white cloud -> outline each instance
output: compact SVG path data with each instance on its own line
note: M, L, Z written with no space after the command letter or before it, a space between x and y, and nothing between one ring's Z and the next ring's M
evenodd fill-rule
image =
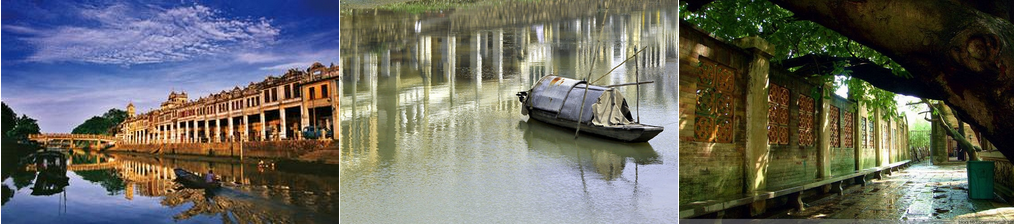
M272 26L269 20L263 18L252 20L239 20L222 18L216 11L204 6L198 5L161 10L153 9L149 12L133 13L139 10L125 5L115 5L105 8L81 10L82 19L95 22L99 25L86 27L74 26L65 26L42 32L37 36L28 38L38 49L28 60L41 62L76 61L103 64L118 64L125 65L182 61L200 56L211 55L235 49L257 48L274 42L279 33L278 29Z
M274 54L249 53L248 53L238 53L235 57L238 61L246 63L254 63L271 62L276 61L282 59L282 57Z

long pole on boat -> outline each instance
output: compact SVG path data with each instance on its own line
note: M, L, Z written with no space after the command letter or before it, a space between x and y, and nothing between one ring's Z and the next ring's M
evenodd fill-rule
M632 59L636 56L640 54L639 53L646 49L646 47L645 47L640 50L639 50L619 64L604 74L594 81L590 82L592 83L596 83L597 82L613 71L619 67L623 65L628 61Z
M637 115L637 123L640 124L639 119L639 85L635 85L635 108ZM635 57L634 61L635 67L635 83L639 83L639 69L640 65L638 62L637 58ZM636 50L636 45L635 48Z
M585 89L583 94L580 108L578 109L579 115L578 119L576 123L575 139L578 138L582 120L584 109L585 102L589 88L590 83L586 81L591 78L594 66L597 61L599 55L598 52L594 52L593 60L589 69L588 75L586 76ZM602 25L599 31L598 40L600 43L602 40L602 34L605 29L604 26L607 19L606 18L608 14L609 9L610 8L606 7L606 11L603 15ZM598 49L596 45L593 45L593 51Z

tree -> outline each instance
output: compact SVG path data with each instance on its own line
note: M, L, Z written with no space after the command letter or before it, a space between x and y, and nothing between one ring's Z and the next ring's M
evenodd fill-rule
M681 7L694 12L683 15L686 20L726 22L737 21L726 25L740 27L730 30L765 36L776 45L789 47L776 55L783 66L809 73L829 73L841 71L883 90L929 99L941 100L951 107L960 119L970 124L998 147L1008 160L1014 160L1014 138L1005 137L1014 130L1014 120L1005 118L1014 117L1014 26L1011 19L1014 14L1014 3L1006 1L900 0L831 0L827 1L787 0L754 1L750 0L691 0ZM796 43L786 42L793 39L802 40ZM713 18L731 14L725 18Z
M4 103L0 103L2 108L2 117L0 117L2 124L2 130L3 140L5 145L16 142L22 142L27 140L30 134L37 134L41 132L36 120L23 114L19 118L17 113L14 110Z
M3 126L0 129L0 133L7 133L12 130L13 130L17 121L17 114L5 103L0 103L2 106L2 115L0 115L0 126Z
M94 116L76 127L72 131L73 134L93 134L114 135L118 131L116 127L126 119L128 115L124 110L113 108L104 113L102 116Z

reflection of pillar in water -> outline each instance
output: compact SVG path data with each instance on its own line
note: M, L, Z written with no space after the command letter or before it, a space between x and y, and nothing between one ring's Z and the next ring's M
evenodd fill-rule
M497 29L493 34L492 42L493 46L493 50L494 70L496 71L499 81L503 81L503 56L504 52L503 51L504 33L503 29Z
M482 46L482 32L477 32L473 35L473 39L471 42L471 66L471 70L475 79L476 88L481 88L482 74L482 56L480 53Z
M390 72L390 59L391 61L390 54L390 49L386 49L382 55L381 66L381 70L380 72L383 77L388 77L391 75Z
M377 59L376 54L372 53L368 53L363 56L363 63L362 63L365 80L369 88L371 99L371 108L376 108L377 100L377 86L378 82L377 78Z
M125 185L126 185L125 194L125 199L130 200L132 200L134 195L134 190L135 184L131 182L128 181Z
M425 35L419 38L419 42L418 47L419 48L418 52L420 60L420 69L426 69L426 67L430 66L432 62L431 63L432 55L432 45L431 36Z

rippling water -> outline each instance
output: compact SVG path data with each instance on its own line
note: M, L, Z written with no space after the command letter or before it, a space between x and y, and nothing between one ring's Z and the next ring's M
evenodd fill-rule
M608 10L602 9L598 3L581 1L549 1L536 3L515 3L420 13L391 10L352 10L343 15L341 28L343 87L340 105L341 135L339 198L341 220L356 223L385 223L444 222L463 223L502 221L527 223L672 222L678 218L677 81L676 62L677 4L607 2ZM594 84L607 85L649 80L655 83L619 88L634 110L638 109L641 123L664 126L666 130L647 143L623 143L592 136L574 137L574 131L531 120L520 114L520 103L514 94L526 90L541 77L550 74L594 81L618 64L618 68ZM639 49L646 47L637 63L621 63Z

